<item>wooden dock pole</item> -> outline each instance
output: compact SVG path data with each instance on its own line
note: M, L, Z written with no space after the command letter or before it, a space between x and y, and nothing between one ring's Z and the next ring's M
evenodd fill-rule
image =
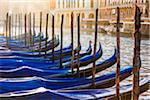
M60 16L62 17L61 22L61 39L60 52L60 68L64 67L62 65L62 61L63 55L62 54L63 42L63 25L64 15Z
M74 25L73 20L74 22L73 18L74 20L74 16L72 11L71 16L71 45L72 53L71 66L72 74L74 71L74 41L73 36L74 38L73 34L74 28L73 30Z
M12 38L11 36L12 40L14 38L13 35L14 35L13 30L13 23L14 25L13 20L14 22L13 18L14 18L12 13L11 18L11 32Z
M52 62L54 62L54 15L52 15Z
M8 48L10 48L10 44L11 32L11 15L9 15L9 31L8 44Z
M119 100L120 100L120 10L118 6L117 8L117 17L116 30L116 35L117 39L116 37L117 43L117 65L116 74L117 72L116 77L116 99Z
M45 44L45 48L47 48L48 40L48 20L49 14L47 12L46 21L46 37ZM45 56L47 54L46 50L45 52Z
M18 38L20 42L21 38L21 34L19 33L21 33L20 28L20 14L19 12L18 19Z
M24 37L24 44L26 48L27 44L27 17L25 13L24 20L24 25L25 29L24 27L25 32Z
M140 90L139 83L140 71L139 73L141 65L140 50L141 38L141 34L140 30L141 26L141 14L142 14L139 7L136 5L135 6L135 25L134 40L134 50L133 65L133 85L132 96L132 100L138 100L139 98Z
M32 44L31 46L32 42L32 36L31 23L31 11L29 14L29 45L31 48Z
M42 27L42 12L40 12L40 27L39 40L39 56L41 53L41 39Z
M7 42L6 43L6 47L9 48L9 41L8 38L9 40L8 31L8 26L9 16L7 12L6 17L6 36Z
M79 13L78 17L77 21L78 19L78 43L77 56L77 63L78 65L77 70L77 74L79 78L80 76L79 72L80 64L80 45L81 47L80 40L80 15Z
M27 28L28 26L27 30L28 28L28 47L30 47L30 29L29 31L30 28L30 24L29 26L30 22L29 23L30 19L29 14L28 15L28 23Z
M36 33L35 32L35 13L33 13L33 35L32 44L33 42L32 46L34 46L34 37Z
M23 37L22 33L23 35L22 30L22 12L20 15L20 34L21 40L23 39L22 35Z
M92 86L93 84L93 88L95 88L95 80L96 66L96 53L97 39L97 33L98 19L98 7L96 10L95 24L95 32L94 45L94 52L93 56L94 60L93 63L93 67L92 71L93 71L92 77L93 81Z
M15 20L15 40L17 37L17 15L16 13Z

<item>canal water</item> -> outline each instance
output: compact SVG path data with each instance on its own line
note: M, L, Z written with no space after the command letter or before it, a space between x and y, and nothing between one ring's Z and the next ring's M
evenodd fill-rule
M133 65L133 56L134 40L132 36L133 35L121 35L120 40L120 48L121 48L120 52L121 62L121 66L122 68L129 65ZM108 58L114 53L114 49L115 49L117 45L116 42L116 36L114 35L103 33L98 33L97 42L97 50L99 47L99 41L101 44L103 49L103 53L102 57L96 62L102 61ZM142 38L141 43L141 58L142 66L140 72L140 77L148 77L150 78L150 58L150 40L147 38ZM94 44L94 31L93 33L85 32L81 32L81 37L80 35L81 40L81 44L84 50L88 47L89 43L89 41L92 41L92 47ZM70 31L71 33L70 29L66 29L65 31L64 29L64 45L69 45L71 40L71 36ZM150 96L150 90L149 90L144 93L140 95L140 100L149 100ZM117 70L116 69L116 63L115 65L105 70L97 74L102 74ZM77 32L75 28L74 30L74 42L75 48L77 45ZM121 82L121 84L126 84L130 82L132 82L132 76L130 76L130 77ZM56 29L56 32L54 33L58 34L60 33L60 29ZM88 65L91 66L92 66L92 64Z
M103 33L98 33L97 40L98 38L97 49L99 48L99 41L101 44L103 49L103 53L102 57L96 62L102 61L108 58L114 53L114 49L116 48L116 37L114 35ZM121 66L122 68L126 66L134 64L133 63L133 53L134 41L132 37L131 38L131 34L130 36L121 36L121 51ZM141 72L140 75L142 77L149 77L150 79L150 66L149 68L150 62L150 52L149 54L150 40L148 39L142 39L141 44L141 54L142 66L140 72ZM89 45L89 41L92 41L92 47L94 44L94 33L82 32L81 33L81 41L82 49L83 51L87 49ZM64 30L63 31L64 36L63 38L64 42L63 40L64 47L69 45L71 40L71 33L70 35L71 30L70 29L66 29ZM150 90L149 90L144 93L140 95L140 100L145 100L150 98ZM116 65L113 66L97 74L102 74L117 70L116 69ZM77 32L75 28L74 30L74 47L78 46L77 45ZM125 84L131 82L132 82L132 76L130 76L130 77L121 82L121 84ZM55 29L55 34L60 36L60 29ZM51 37L51 33L49 33L50 39ZM92 66L92 64L91 64L88 66ZM51 32L51 30L48 31Z

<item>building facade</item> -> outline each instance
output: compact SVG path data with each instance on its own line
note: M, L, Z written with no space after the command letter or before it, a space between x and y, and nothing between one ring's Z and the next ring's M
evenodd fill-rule
M149 35L150 23L150 17L149 0L135 0L137 1L133 0L100 0L100 4L101 3L99 7L99 18L100 18L99 20L102 25L100 25L108 31L113 31L115 26L114 26L116 22L116 8L118 7L120 8L120 12L121 28L122 26L121 31L125 33L133 33L134 29L134 23L135 7L135 3L139 6L142 13L142 33L146 35ZM85 20L88 21L88 20L89 19Z
M74 17L74 24L76 27L77 21L77 17L80 13L81 19L81 20L89 18L94 18L95 14L95 10L97 7L98 9L99 3L100 5L99 0L53 0L56 1L56 8L54 9L50 9L55 16L55 20L57 23L56 27L57 26L60 26L61 19L62 13L64 16L64 26L66 27L70 27L71 19L71 14L73 11Z
M97 26L101 29L102 28L107 31L110 31L114 30L115 25L116 21L116 8L118 7L120 8L120 12L121 26L121 32L133 33L134 27L134 17L135 9L134 11L135 0L54 0L56 2L53 4L56 4L55 9L51 9L55 16L55 20L57 23L58 28L60 26L61 18L62 13L64 16L64 22L66 27L70 27L71 19L71 14L73 11L74 17L74 21L75 27L77 24L77 17L80 13L82 30L90 31L94 31L95 16L95 12L96 8L99 8L99 26ZM142 25L143 33L149 33L150 16L149 1L150 0L136 0L138 2L136 2L140 8L142 12Z

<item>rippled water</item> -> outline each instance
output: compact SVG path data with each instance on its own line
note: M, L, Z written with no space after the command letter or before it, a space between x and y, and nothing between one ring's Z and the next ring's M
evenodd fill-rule
M128 65L133 65L133 54L134 40L133 38L128 36L129 37L122 37L124 36L120 37L120 45L121 51L120 49L121 55L120 53L121 59L121 67L124 67ZM116 37L109 34L105 34L99 33L97 39L99 40L96 42L100 42L102 46L103 50L103 52L102 59L101 57L98 61L104 60L110 57L114 52L114 48L115 48L117 44L116 43ZM140 75L142 77L150 77L150 67L149 69L150 61L150 52L149 54L150 40L148 39L142 39L141 42L141 56L142 66L140 72L141 72ZM91 33L81 32L81 44L83 47L83 49L86 49L88 46L90 39L92 42L92 46L94 43L94 33ZM71 37L70 30L64 30L64 45L65 45L69 44L71 40L70 41ZM141 94L140 99L146 99L150 98L150 91L144 92L146 93ZM113 70L114 72L116 69L116 65L114 65L114 66L107 69L106 70L99 73L100 74L106 73ZM74 44L76 48L77 42L77 32L75 29L74 34ZM132 76L131 76L122 82L120 83L128 82L132 82ZM58 34L60 33L58 29L56 31L57 35ZM98 49L98 45L97 43L97 47ZM91 66L93 65L88 65Z

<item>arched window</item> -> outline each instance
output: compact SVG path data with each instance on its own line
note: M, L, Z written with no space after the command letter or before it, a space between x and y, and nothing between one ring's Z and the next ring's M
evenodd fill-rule
M145 17L148 17L148 9L146 9L145 12Z
M83 12L82 15L82 19L85 18L85 14Z
M63 9L64 7L64 0L63 1Z
M83 0L83 9L85 6L85 0Z
M69 0L66 0L66 8L69 8Z
M67 28L68 27L70 23L69 22L69 14L66 15L66 21L65 19L66 23Z
M89 15L90 20L91 19L94 18L94 14L92 13L90 14Z
M58 8L60 8L60 0L58 0Z
M79 0L77 0L77 6L79 9Z
M91 0L91 4L90 2L91 6L92 9L94 6L94 2L95 1Z
M74 9L76 6L76 0L74 0Z
M58 14L58 20L57 18L59 24L60 20L60 14Z
M90 13L88 17L90 18L88 19L94 19L94 14L92 13ZM92 23L88 23L87 28L91 28L90 29L92 28Z
M69 7L69 9L71 5L70 4L70 0L68 0Z

